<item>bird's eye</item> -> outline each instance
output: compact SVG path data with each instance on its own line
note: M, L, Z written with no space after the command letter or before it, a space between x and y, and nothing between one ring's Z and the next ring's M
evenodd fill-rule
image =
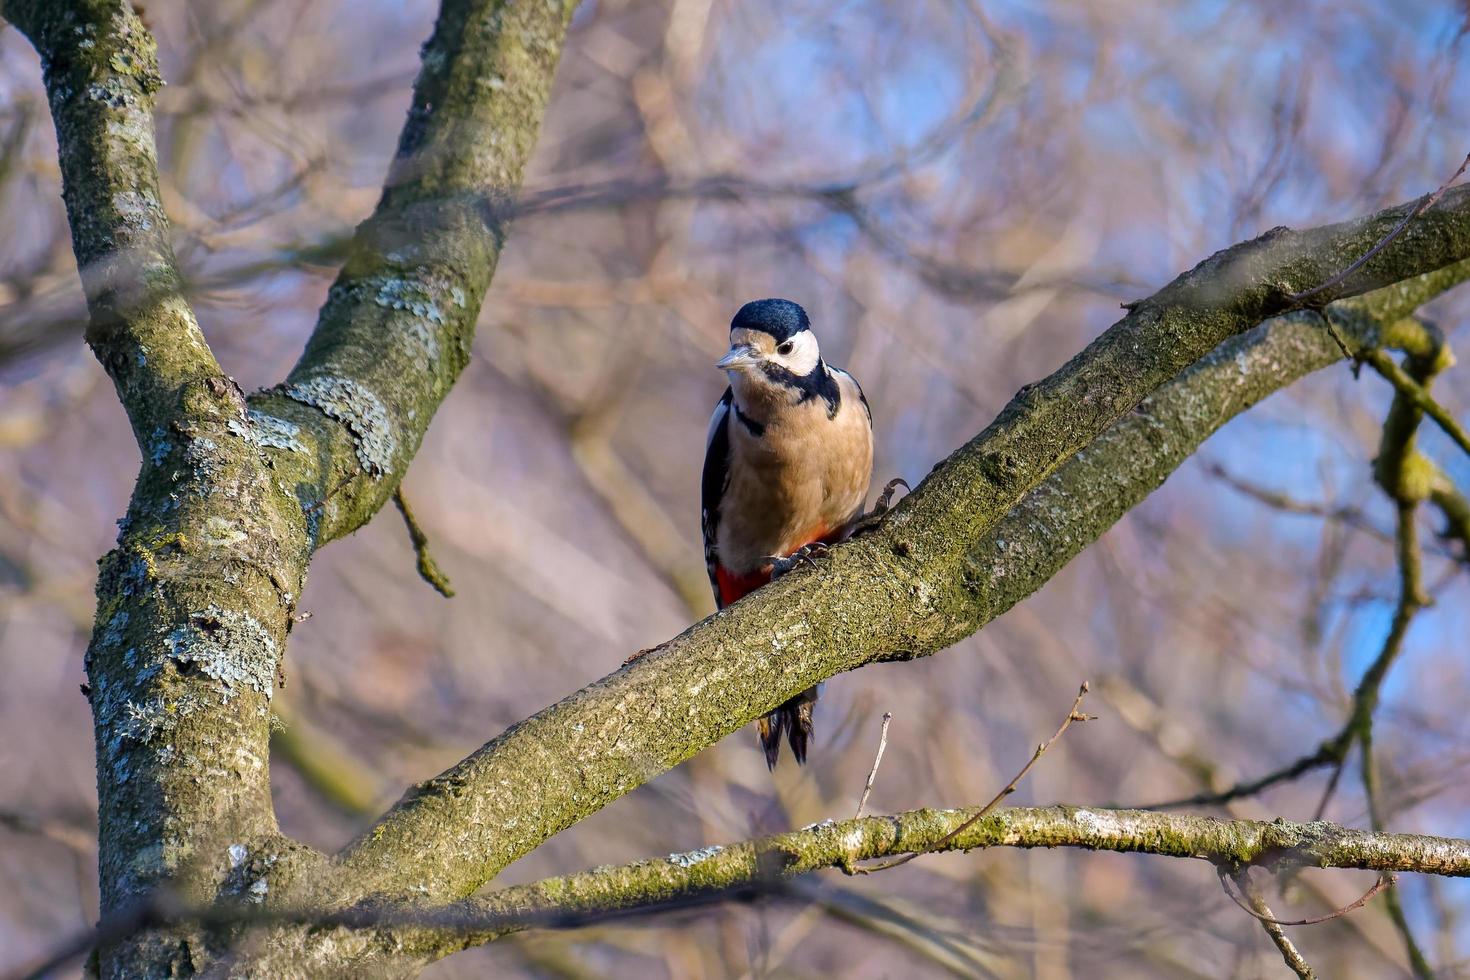
M794 349L794 341L789 340L778 345L776 349L777 353L784 356L791 354Z

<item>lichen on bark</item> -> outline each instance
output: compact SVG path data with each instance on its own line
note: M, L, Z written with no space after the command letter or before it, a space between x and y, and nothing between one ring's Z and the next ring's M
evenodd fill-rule
M404 142L379 209L365 224L301 361L282 387L247 399L218 366L183 295L159 188L151 106L161 82L154 39L125 0L2 0L0 9L40 52L58 143L68 217L91 317L86 338L113 381L137 438L143 463L117 545L100 563L97 622L86 659L97 744L102 911L117 912L165 881L201 903L231 892L241 867L231 854L276 855L246 887L254 898L289 893L300 881L320 882L319 856L276 832L268 781L269 701L308 564L316 547L365 523L397 485L442 398L466 362L475 320L505 232L495 203L513 195L533 143L573 5L446 0L425 57ZM169 936L153 931L107 951L102 972L116 977L201 969L213 955L209 936L183 927ZM500 75L517 78L504 97L481 82Z

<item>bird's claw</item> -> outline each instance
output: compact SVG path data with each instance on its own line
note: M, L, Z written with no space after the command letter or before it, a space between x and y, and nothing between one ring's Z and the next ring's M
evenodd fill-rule
M897 487L902 486L907 494L913 491L910 486L903 477L896 477L887 482L875 503L871 514L883 514L888 510Z
M893 496L898 486L902 486L907 494L911 492L911 488L904 478L899 477L891 480L886 484L875 502L873 508L854 522L850 536L854 536L872 530L887 513L891 506Z
M824 555L829 549L829 545L824 542L818 541L804 546L788 556L771 556L767 559L771 566L771 578L774 580L792 571L804 563L815 567L817 557Z

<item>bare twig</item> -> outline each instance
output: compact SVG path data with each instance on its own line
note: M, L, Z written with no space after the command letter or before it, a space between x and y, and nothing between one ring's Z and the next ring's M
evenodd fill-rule
M304 508L303 513L309 517L319 512L335 496L350 485L354 477L352 473L340 481L319 499Z
M1343 757L1335 761L1333 771L1323 791L1318 804L1314 811L1313 820L1322 820L1338 786L1345 766L1347 750L1345 746ZM1350 739L1345 745L1350 746Z
M885 712L882 717L880 739L876 754L855 814L855 819L861 818L873 788L877 773L887 744L888 732L892 717L892 712Z
M420 577L444 597L449 598L454 596L455 592L446 576L434 560L430 552L427 535L417 521L400 486L394 490L393 501L404 519L417 560L417 569Z
M1393 228L1376 244L1346 268L1318 286L1287 296L1291 302L1297 303L1340 284L1400 236L1411 222L1435 203L1445 192L1465 171L1470 164L1470 155L1467 155L1453 175L1435 191L1424 198Z
M1251 908L1236 892L1230 885L1230 873L1224 866L1219 869L1221 883L1226 893L1238 907L1260 921L1278 926L1302 926L1320 924L1346 915L1362 907L1380 892L1396 884L1398 876L1391 874L1382 875L1369 890L1354 902L1323 915L1310 917L1298 920L1281 920Z
M1239 782L1221 791L1195 794L1191 796L1163 801L1149 805L1148 809L1174 809L1186 807L1223 805L1239 799L1254 796L1276 785L1294 780L1310 771L1338 763L1338 745L1344 737L1341 731L1338 736L1321 744L1316 751L1301 757L1282 767L1254 780Z
M1394 620L1407 622L1423 604L1422 561L1415 525L1416 503L1400 499L1398 509L1398 558L1400 578L1400 599ZM1369 714L1362 719L1359 737L1361 748L1361 774L1371 827L1376 833L1384 830L1386 823L1381 805L1380 786L1373 742L1373 716ZM1406 955L1417 980L1432 980L1434 972L1413 934L1397 894L1392 893L1387 897L1386 911L1403 941ZM1412 452L1412 435L1403 439L1406 450Z
M1256 889L1252 887L1248 877L1248 873L1244 871L1235 876L1235 881L1242 894L1248 898L1264 930L1280 952L1285 963L1302 980L1314 980L1316 974L1281 927L1275 920L1275 915ZM1222 888L1225 880L1222 876Z
M1048 749L1066 732L1073 722L1085 722L1096 717L1080 712L1079 708L1090 689L1088 683L1083 681L1066 717L1052 737L1038 746L1029 760L1001 791L972 816L951 831L935 845L940 849L992 812L1007 797L1016 790L1019 783ZM860 873L865 874L889 869L909 862L918 856L920 852L910 852L874 865L864 866L848 865L842 869L848 873Z
M1351 362L1352 372L1354 379L1358 378L1361 367L1361 362L1348 345L1345 338L1332 318L1319 312L1318 319L1325 328L1345 359Z
M1207 473L1232 489L1269 507L1287 514L1310 516L1339 522L1385 542L1392 540L1392 534L1370 522L1360 508L1352 506L1339 506L1299 500L1289 495L1250 482L1236 475L1217 462L1208 462L1205 467Z
M1401 936L1411 968L1417 980L1433 980L1434 971L1423 951L1414 937L1401 903L1396 893L1392 891L1386 898L1386 910L1396 930ZM1361 773L1368 805L1371 826L1376 831L1382 831L1384 824L1379 797L1379 782L1370 726L1362 735L1362 750Z

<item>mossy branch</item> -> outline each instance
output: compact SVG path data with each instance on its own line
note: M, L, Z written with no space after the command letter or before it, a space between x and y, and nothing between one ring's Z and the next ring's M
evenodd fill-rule
M1253 362L1250 342L1230 339L1289 306L1287 295L1328 279L1381 238L1413 204L1360 220L1301 233L1279 230L1216 255L1147 300L1051 377L1022 390L991 426L938 467L875 532L835 548L820 570L799 571L704 621L653 652L514 727L441 776L415 787L393 811L343 855L344 868L362 888L393 894L412 886L444 901L465 895L552 835L820 680L870 662L926 656L971 633L1039 585L1163 479L1224 419L1300 376L1342 357L1314 314L1301 313L1253 338L1279 344ZM1424 275L1424 281L1373 301L1400 316L1463 276L1470 251L1470 190L1456 189L1326 298L1350 295ZM1161 387L1172 390L1175 416L1166 420L1147 404L1119 425L1117 442L1099 446L1092 462L1062 477L1056 468ZM1381 320L1366 314L1341 329L1363 347L1378 344ZM1054 474L1059 478L1017 511L1016 538L991 533L1028 491ZM444 849L474 855L460 862L439 859ZM1197 360L1201 363L1175 385L1169 383ZM538 800L532 819L525 809L527 799Z
M1396 555L1399 571L1399 595L1387 641L1355 694L1353 715L1348 724L1360 743L1360 773L1368 806L1370 828L1382 832L1387 824L1373 737L1374 714L1384 679L1402 647L1409 626L1418 612L1430 602L1423 585L1422 556L1416 519L1419 504L1430 495L1424 478L1429 460L1416 447L1418 429L1425 414L1439 408L1427 392L1437 372L1453 363L1453 357L1438 330L1424 324L1424 332L1430 341L1426 350L1408 353L1405 368L1400 368L1383 351L1373 351L1369 362L1395 385L1396 392L1383 427L1379 455L1374 465L1375 479L1396 505ZM1386 896L1384 907L1403 941L1412 972L1420 980L1433 980L1434 972L1414 935L1396 891Z
M820 824L740 843L709 847L623 865L603 867L499 890L449 907L447 912L458 916L453 930L423 930L415 939L398 935L417 955L438 956L526 928L574 926L647 907L660 909L717 897L776 891L782 882L817 871L850 867L861 861L905 855L994 848L1074 848L1202 860L1233 873L1246 869L1336 868L1456 876L1470 876L1470 841L1422 835L1377 833L1321 822L1227 820L1202 815L1061 806L1001 808L974 822L980 808L945 810L925 809Z
M789 884L801 876L899 856L1004 848L1069 848L1198 860L1232 876L1254 867L1274 872L1300 868L1350 869L1460 877L1470 876L1470 840L1414 834L1377 833L1326 822L1230 820L1200 815L1058 805L1042 807L923 809L837 821L828 820L788 832L618 865L611 865L497 890L475 898L437 906L423 902L365 903L346 908L227 906L191 908L163 901L129 911L129 918L101 925L98 931L112 939L138 922L162 918L176 923L199 919L215 925L307 925L342 938L357 937L375 949L392 950L400 970L526 929L581 927L614 918L660 913L693 905L766 896L804 900Z
M266 768L268 706L289 620L285 609L299 592L307 557L296 499L275 486L261 460L243 395L216 363L183 296L159 191L153 120L153 96L162 83L154 40L126 0L3 0L0 10L24 32L41 55L74 251L90 313L86 339L114 384L142 453L142 468L116 548L99 563L97 615L85 662L96 738L99 801L98 854L103 911L124 905L168 877L191 896L213 896L229 867L218 839L257 843L278 841ZM119 954L117 973L163 973L188 952L177 940L168 954Z
M411 106L375 213L356 229L347 260L330 290L306 349L283 384L251 400L258 409L305 427L328 453L282 454L278 461L330 500L321 510L317 545L346 535L368 521L387 501L415 455L431 419L468 361L479 311L508 232L509 210L535 143L575 0L520 4L497 0L443 0L432 36L425 42Z
M1420 383L1382 351L1366 351L1362 356L1364 361L1394 386L1399 396L1409 401L1419 411L1427 415L1465 452L1470 453L1470 434L1446 408L1438 403Z

